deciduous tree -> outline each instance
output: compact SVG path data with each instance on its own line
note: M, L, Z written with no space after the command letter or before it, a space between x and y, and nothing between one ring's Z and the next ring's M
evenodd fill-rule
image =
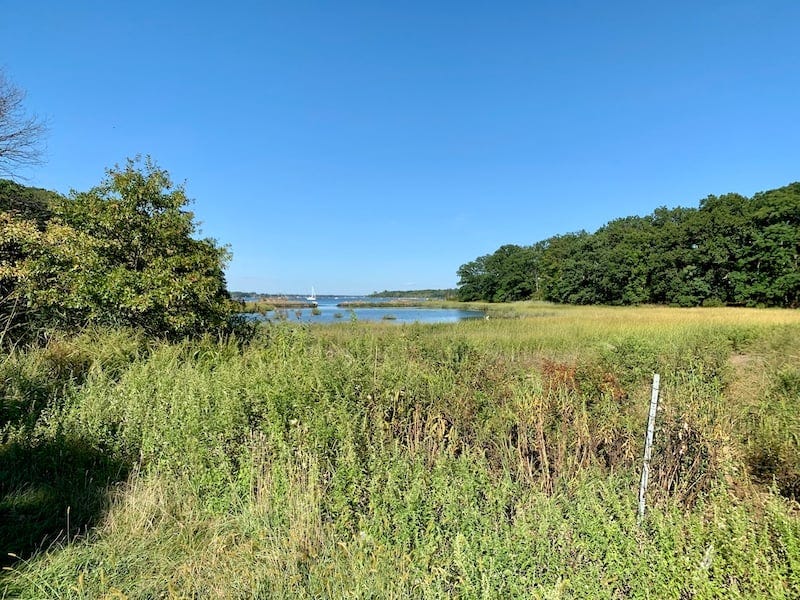
M52 215L41 228L31 220L4 213L8 225L0 239L0 247L16 253L16 260L6 262L3 276L13 290L14 305L28 307L28 326L36 331L51 328L76 329L89 324L136 327L158 337L177 338L225 329L234 307L227 292L223 270L230 253L210 238L196 239L197 229L193 214L186 210L188 200L182 187L173 185L168 174L149 159L136 159L109 170L105 179L100 185L86 192L77 192L53 202Z
M25 110L24 105L25 93L8 80L4 73L0 70L0 175L15 175L19 168L38 163L41 158L41 143L46 130L44 123L36 117L28 114Z

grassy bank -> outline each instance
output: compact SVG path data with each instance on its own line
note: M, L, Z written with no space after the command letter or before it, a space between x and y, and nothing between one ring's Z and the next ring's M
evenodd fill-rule
M791 598L800 596L800 415L800 313L738 309L572 308L541 304L508 305L485 320L430 326L351 322L327 326L272 325L246 345L208 340L174 345L151 344L128 332L107 332L54 341L46 348L5 355L0 363L2 436L0 483L0 552L14 552L0 581L1 596L30 598L375 597ZM647 515L641 527L636 524L636 495L651 373L660 372L663 390Z

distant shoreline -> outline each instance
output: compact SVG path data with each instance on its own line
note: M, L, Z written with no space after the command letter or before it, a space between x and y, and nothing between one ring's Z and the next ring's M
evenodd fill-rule
M340 308L387 308L391 307L406 308L418 308L431 307L430 300L422 298L405 298L382 301L347 301L339 303L336 306Z
M276 309L291 309L316 308L319 303L305 300L295 300L279 297L260 299L256 301L240 301L241 307L240 312L245 313L258 313L263 314Z

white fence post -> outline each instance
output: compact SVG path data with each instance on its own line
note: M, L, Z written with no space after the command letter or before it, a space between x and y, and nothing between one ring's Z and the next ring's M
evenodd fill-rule
M645 496L648 483L656 416L658 401L660 381L660 374L654 374L653 377L651 398L646 435L643 465L639 492L638 515L638 522L641 523L645 512Z

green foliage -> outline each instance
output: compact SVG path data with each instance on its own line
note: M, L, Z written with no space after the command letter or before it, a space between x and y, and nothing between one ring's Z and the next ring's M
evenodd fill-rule
M59 198L57 194L40 189L26 187L8 180L0 180L0 345L17 336L25 327L26 304L16 294L20 263L26 256L29 251L27 241L36 238L52 215L52 207Z
M38 188L27 187L9 180L0 179L0 213L10 213L22 219L35 222L38 226L42 226L51 216L52 212L51 208L53 204L59 200L60 196L54 192Z
M697 209L677 208L673 209L659 208L646 217L627 217L611 221L593 234L582 232L553 237L528 247L506 246L464 265L458 270L460 300L497 302L536 298L571 304L625 304L656 303L689 306L739 305L796 307L800 305L800 182L758 194L749 199L737 194L710 196L702 201Z
M4 552L13 551L23 556L56 539L68 539L86 532L86 527L94 524L107 503L106 490L111 483L124 479L128 466L79 439L65 435L61 430L45 438L36 434L37 424L48 411L58 410L86 380L101 373L103 377L118 378L137 357L146 354L147 346L143 338L132 332L87 330L79 336L52 338L45 347L13 352L0 358L0 522L0 547L4 548L0 564L8 564L11 558Z
M798 389L797 326L742 326L750 309L699 310L703 323L686 326L687 311L648 308L558 309L531 319L476 321L452 326L387 327L358 323L321 328L287 323L266 327L246 346L205 339L145 345L141 336L107 332L51 341L47 347L8 355L0 365L4 396L18 398L17 416L31 397L39 398L36 412L8 423L0 449L4 467L0 471L0 550L22 556L0 580L0 596L90 598L124 594L128 598L179 597L667 597L796 597L800 591L800 528L790 490L773 486L768 474L751 470L753 441L776 452L772 475L791 477L800 466L795 401ZM636 524L636 494L651 371L662 373L662 401L645 523ZM765 378L754 386L728 363L734 347L741 357L758 356L751 369ZM727 315L723 326L705 323L708 313ZM582 329L564 324L570 315L581 315ZM71 508L71 535L66 535L67 506ZM670 321L653 324L664 313Z
M110 169L103 183L87 192L73 192L69 198L49 197L48 214L43 217L44 207L31 219L31 210L1 213L4 226L0 244L0 281L7 293L0 306L9 321L24 312L27 330L36 332L51 329L77 330L90 324L140 328L152 335L176 338L221 330L226 327L234 306L226 293L223 269L230 254L211 239L195 239L196 227L192 213L185 210L188 201L182 188L173 185L166 171L160 169L149 159L129 160L125 166Z
M480 257L474 261L461 266L458 271L459 283L458 298L462 301L485 300L495 302L510 302L527 299L535 296L538 292L538 266L541 253L539 247L522 247L514 245L504 245L493 254Z

